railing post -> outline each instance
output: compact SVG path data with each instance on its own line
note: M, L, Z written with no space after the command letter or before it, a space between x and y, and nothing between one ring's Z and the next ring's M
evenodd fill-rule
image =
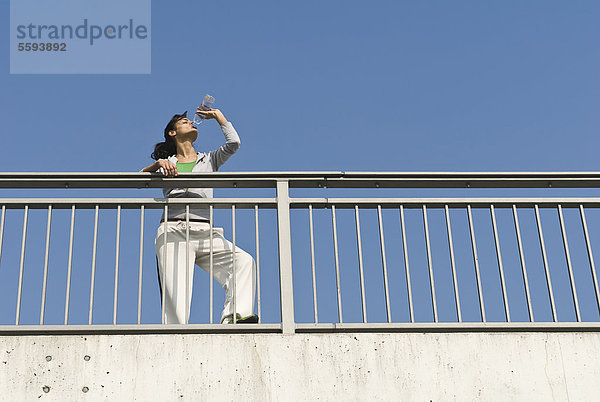
M282 332L285 334L293 334L295 330L293 294L292 269L291 242L290 218L289 203L289 185L287 180L277 180L277 211L278 233L279 268L280 284L281 306Z

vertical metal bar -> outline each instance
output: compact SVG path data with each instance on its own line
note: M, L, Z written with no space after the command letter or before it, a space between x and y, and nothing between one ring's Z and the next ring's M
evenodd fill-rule
M46 242L45 246L44 267L43 279L42 290L42 296L40 314L40 325L44 324L45 311L45 307L47 284L48 263L49 259L49 252L50 240L51 228L52 206L53 205L49 205L48 208L47 223Z
M402 236L403 253L404 255L405 269L407 288L407 292L409 305L410 321L411 323L414 322L414 312L412 296L411 284L409 266L407 243L406 229L404 215L404 209L402 204L399 208L400 212L400 217Z
M233 323L236 324L237 322L237 316L236 295L236 278L237 274L236 259L236 236L235 213L235 205L232 205L232 246L233 280Z
M462 322L461 308L460 305L459 292L457 283L457 279L455 263L455 259L453 247L453 243L451 227L449 209L448 205L445 205L446 224L448 240L450 256L452 272L453 281L456 307L457 311L457 316L458 322Z
M310 240L311 259L312 277L313 301L314 316L315 320L315 324L318 323L317 293L316 284L315 254L314 249L314 240L313 217L313 210L311 204L309 204L309 218Z
M429 268L430 286L434 318L434 322L438 322L438 318L436 301L433 272L431 252L429 234L427 214L426 204L422 206L423 214L423 218L425 235L428 266Z
M113 310L113 325L116 325L117 313L118 287L119 267L119 255L120 249L119 251L120 241L120 231L121 209L121 205L117 205L117 217L116 240L115 267L114 291Z
M339 322L343 323L342 313L341 294L340 282L339 267L338 249L337 232L336 224L335 205L331 205L332 215L332 225L333 231L334 251L336 278L337 298L338 308Z
M278 233L279 260L281 305L282 327L283 334L293 334L295 331L294 308L293 281L292 268L290 215L289 208L290 204L289 197L289 184L287 180L277 180L277 211Z
M383 273L384 279L384 287L386 303L387 318L388 322L391 322L391 310L389 298L389 289L388 282L387 267L385 249L385 244L383 228L382 214L381 209L381 205L378 205L378 213L379 233L381 252Z
M564 223L564 219L562 210L562 206L558 203L558 211L563 241L563 244L566 258L570 281L574 305L575 307L576 317L578 322L581 322L581 318L578 300L575 281L573 272L572 267L570 255L566 232Z
M514 203L512 207L513 211L514 223L515 224L516 234L518 245L523 278L526 295L530 322L534 322L533 311L532 309L530 293L528 281L528 276L527 276L523 250L522 246L522 242L518 217L517 209Z
M72 205L71 212L71 222L70 229L69 246L68 267L67 272L66 295L65 304L64 321L64 325L68 325L68 316L70 300L70 288L72 265L73 244L74 232L75 209L75 205Z
M600 312L600 293L596 271L592 252L586 220L583 206L584 205L580 204L579 209L585 238L586 244L589 263L592 276L594 284L595 293L598 307L598 311Z
M482 291L481 279L479 267L477 250L476 245L475 234L474 230L471 206L467 204L467 210L471 241L473 257L477 283L479 300L481 317L482 317L482 322L486 323L486 318L485 309Z
M167 253L168 255L167 242L168 228L167 224L168 220L168 205L164 205L163 228L163 257L162 272L160 280L161 280L161 288L162 292L161 297L161 320L162 324L166 323L165 303L166 301L166 286L167 265Z
M256 251L256 275L257 297L257 308L259 324L261 321L261 302L260 279L260 263L259 240L259 224L258 209L258 205L255 205L255 229Z
M19 320L21 303L22 289L22 285L24 265L25 252L26 238L27 230L28 212L29 208L28 205L25 205L24 210L24 215L22 235L22 239L21 252L19 273L18 292L17 300L16 313L15 324L19 326Z
M534 207L538 231L538 235L542 254L547 284L552 313L553 321L555 322L557 321L557 317L554 299L552 288L545 247L541 222L538 205L535 203Z
M493 204L489 206L490 208L493 230L495 243L497 260L499 269L500 276L502 289L503 299L505 311L505 315L507 322L511 322L510 313L508 302L502 261L498 235L497 226L495 215L495 210Z
M190 271L189 267L190 263L189 232L189 204L186 204L186 268L185 266L186 272L185 295L185 324L189 324L190 306L191 303L189 291L190 278L189 275Z
M6 206L4 205L2 205L1 213L0 232L0 262L1 260L3 244L4 231L5 217Z
M137 323L141 325L141 315L142 293L142 289L143 267L143 252L144 230L144 220L145 206L141 204L140 211L140 236L139 259L138 286L138 306Z
M359 269L360 285L361 295L362 309L363 321L365 324L368 320L367 319L366 303L364 285L363 260L361 240L360 224L359 213L358 205L355 205L355 218L357 241Z
M214 266L213 257L213 206L212 203L209 207L210 232L209 233L209 272L210 276L209 281L209 323L212 324L213 322L213 283L214 279L213 274L213 264Z
M99 209L99 205L95 205L94 231L93 241L92 258L91 276L90 295L90 299L88 317L88 324L91 325L92 323L94 293L95 275L96 261L97 241L98 225Z

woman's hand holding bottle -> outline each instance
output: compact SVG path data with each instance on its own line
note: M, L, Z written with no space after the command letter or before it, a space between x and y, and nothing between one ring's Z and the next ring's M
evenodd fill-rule
M204 105L202 105L197 108L196 114L202 116L203 119L215 119L221 125L225 124L227 121L225 117L221 111L217 109L210 108Z

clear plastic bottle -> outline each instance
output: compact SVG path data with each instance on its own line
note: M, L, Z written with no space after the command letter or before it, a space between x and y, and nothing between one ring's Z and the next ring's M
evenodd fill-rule
M200 106L201 109L207 110L214 107L215 98L212 96L208 94L207 93L204 97L202 102ZM196 126L200 125L205 118L201 115L194 113L193 124Z

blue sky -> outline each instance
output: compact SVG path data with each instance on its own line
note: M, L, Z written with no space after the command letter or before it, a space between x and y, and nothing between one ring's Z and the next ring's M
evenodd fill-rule
M599 125L598 30L600 7L596 2L529 1L523 2L432 1L324 2L152 2L152 75L8 75L8 41L1 43L0 103L6 148L13 150L4 158L4 171L134 171L150 162L149 154L171 114L194 107L205 93L213 93L226 116L234 123L243 141L243 148L227 165L227 170L363 170L370 171L461 170L594 170L596 166L596 132ZM210 148L218 144L222 137L216 124L208 124L201 129L198 148ZM8 1L0 6L8 16Z
M590 1L567 2L559 1L486 2L474 1L397 1L211 2L154 0L152 6L152 73L148 75L9 75L9 41L0 41L0 102L4 149L1 171L136 171L151 163L150 154L172 114L194 109L206 92L215 96L217 105L234 125L243 140L241 149L222 169L229 171L596 171L600 91L599 2ZM210 121L201 126L196 150L211 150L223 141L217 123ZM9 2L1 3L0 12L8 17Z

